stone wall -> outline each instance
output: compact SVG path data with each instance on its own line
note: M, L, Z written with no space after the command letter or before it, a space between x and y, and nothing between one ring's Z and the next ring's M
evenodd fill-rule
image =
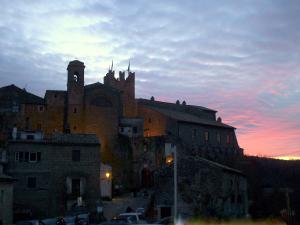
M9 153L9 172L17 181L14 192L15 198L14 203L23 205L34 210L35 215L47 217L55 216L64 214L66 210L66 204L67 200L72 200L72 196L68 195L66 191L66 177L84 177L86 181L85 191L83 195L83 199L90 211L95 211L96 207L96 201L100 199L100 189L99 185L100 169L100 160L99 147L96 145L72 145L56 144L44 142L28 142L17 141L9 143L8 149ZM41 152L41 159L37 162L20 162L15 160L15 152ZM80 161L72 161L72 150L80 150ZM36 188L28 188L28 177L36 177Z

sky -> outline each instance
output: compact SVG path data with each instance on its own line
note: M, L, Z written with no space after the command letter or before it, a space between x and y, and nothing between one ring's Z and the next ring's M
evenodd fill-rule
M300 156L300 1L258 0L226 0L222 1L204 0L103 0L99 1L89 0L75 1L1 0L0 17L0 86L14 84L42 97L47 89L66 89L67 68L68 62L77 59L85 63L85 83L101 82L113 59L115 71L126 70L130 59L131 69L136 72L136 98L149 98L153 95L156 100L174 102L178 99L189 104L199 105L215 109L224 122L236 127L239 144L247 155L272 156Z

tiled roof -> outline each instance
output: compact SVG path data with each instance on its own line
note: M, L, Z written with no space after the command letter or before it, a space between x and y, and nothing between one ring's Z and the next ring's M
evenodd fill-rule
M87 91L92 90L96 88L102 88L111 92L119 93L122 91L119 91L119 90L108 85L103 84L99 82L94 83L90 84L84 86L86 92Z
M96 135L94 134L63 134L55 133L57 134L53 134L51 141L51 142L58 143L63 143L80 144L100 144L100 142Z
M194 115L188 113L172 110L156 107L152 107L150 106L151 109L161 113L168 117L169 117L175 120L183 122L200 124L204 125L220 127L229 128L234 129L234 127L228 125L223 123L212 120L204 119Z
M10 104L14 101L23 104L44 104L44 99L38 96L26 91L25 89L22 89L12 84L12 85L2 87L1 89L0 87L0 103L5 104Z
M54 133L50 139L32 140L27 140L20 139L14 140L10 140L11 143L21 143L40 144L50 144L69 145L100 145L100 142L96 135L97 134L72 134L58 133Z
M201 157L197 157L196 160L198 162L204 163L212 167L219 168L223 170L224 171L238 174L244 176L246 175L242 173L242 171L235 169L219 163L212 161L206 159Z
M179 104L166 102L157 101L145 99L139 98L141 99L137 99L137 102L140 104L148 105L158 107L172 109L176 109L176 110L180 109L189 110L197 110L204 111L217 112L216 110L210 109L202 106L188 105Z

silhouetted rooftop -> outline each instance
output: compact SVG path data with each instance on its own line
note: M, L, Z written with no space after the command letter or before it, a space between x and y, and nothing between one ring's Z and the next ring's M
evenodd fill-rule
M2 87L1 89L0 87L0 104L12 104L13 101L17 102L15 103L26 104L44 104L44 99L38 96L26 91L25 89L22 89L12 84L12 85Z

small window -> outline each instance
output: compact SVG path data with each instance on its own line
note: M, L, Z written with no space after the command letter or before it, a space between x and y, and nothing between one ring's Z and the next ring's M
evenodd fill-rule
M35 152L31 152L29 156L29 162L37 162L37 153Z
M135 133L136 135L137 131L137 127L133 127L133 133Z
M15 152L15 161L19 161L19 152Z
M221 137L220 133L217 133L217 141L220 145L221 141Z
M41 152L37 152L37 161L40 162L41 160Z
M231 137L228 133L226 137L226 143L229 144L231 143Z
M209 133L210 132L206 131L204 133L204 138L206 142L209 141Z
M192 133L193 131L192 135L192 138L195 139L197 134L197 129L193 129Z
M76 106L73 110L73 113L76 114L77 112L77 110Z
M23 162L24 160L24 152L19 152L19 162Z
M41 130L42 125L40 124L42 123L38 123L37 126L37 130Z
M28 130L29 128L29 122L30 118L28 117L26 117L25 122L25 129Z
M72 194L75 196L80 196L80 179L72 179Z
M36 177L28 177L27 182L27 187L30 188L36 188L37 184Z
M76 131L77 127L75 126L74 125L73 130Z
M1 204L4 203L4 190L1 190L0 193L0 202Z
M73 150L72 153L72 161L74 161L79 162L80 160L80 150Z
M55 93L54 98L57 98L57 95Z
M121 131L123 134L124 130L124 127L121 127Z
M34 135L27 135L26 138L28 140L34 140Z
M24 152L24 160L25 162L29 162L29 152Z
M43 112L44 110L44 106L40 106L38 107L40 112Z
M79 75L75 74L73 76L74 81L77 83L78 81L78 76Z
M148 123L151 123L152 122L150 117L149 119L148 117Z

